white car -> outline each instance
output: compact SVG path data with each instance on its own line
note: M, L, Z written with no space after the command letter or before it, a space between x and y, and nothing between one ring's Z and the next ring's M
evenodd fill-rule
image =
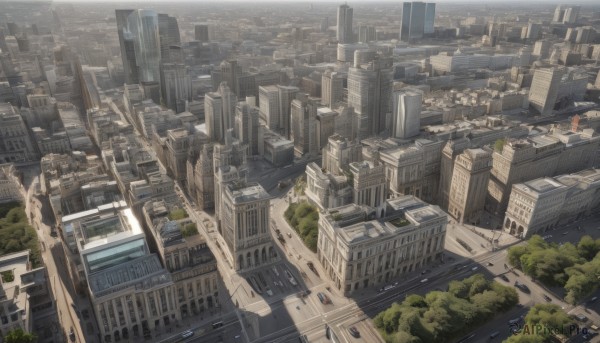
M428 281L427 277L426 279L423 279L419 282L424 283L428 282Z

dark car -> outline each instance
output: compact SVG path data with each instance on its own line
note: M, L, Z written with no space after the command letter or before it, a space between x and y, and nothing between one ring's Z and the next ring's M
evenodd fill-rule
M506 282L509 282L510 281L506 275L502 274L498 276L500 277L499 278Z
M348 329L350 334L354 337L357 338L361 337L360 336L360 332L356 329L357 328L353 326Z
M548 301L546 302L551 302L552 300L548 295L544 294L543 295L544 300Z
M319 299L322 304L330 304L331 302L331 301L328 296L320 292L318 292L317 295Z
M75 338L75 333L73 327L71 327L69 333L69 339L73 342L75 342L76 336Z
M530 289L524 284L520 283L517 281L515 281L514 286L520 290L525 293L530 293Z

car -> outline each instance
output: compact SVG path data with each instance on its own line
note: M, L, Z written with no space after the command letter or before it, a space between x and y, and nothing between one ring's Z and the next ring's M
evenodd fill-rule
M597 301L598 299L598 297L596 296L592 298L589 300L589 303L593 303Z
M290 238L292 238L292 233L291 232L287 232L287 236Z
M485 265L489 266L493 266L495 265L491 262L487 262L487 264Z
M514 286L519 289L525 293L530 293L530 289L524 284L521 283L517 281L515 281Z
M544 300L548 301L546 302L551 302L552 300L548 295L544 294L543 295Z
M190 330L188 330L184 331L181 335L181 337L185 339L186 338L188 338L194 335L194 332Z
M510 281L508 277L504 274L500 274L498 277L502 280L506 282L509 282Z
M491 338L489 339L492 339L498 336L499 336L500 332L498 331L494 331L496 332L491 333L489 337Z
M568 231L564 232L561 234L564 236L568 234Z
M426 277L425 279L423 279L419 282L424 283L428 282L428 280Z
M328 296L320 292L318 292L317 295L319 299L322 304L330 304L331 302L331 301L328 297Z
M588 320L588 318L584 315L582 314L578 314L574 317L578 320L582 322L584 322Z
M50 236L53 237L57 237L58 235L56 231L54 230L53 229L50 233Z
M357 338L361 337L360 336L360 332L355 328L357 327L353 326L348 329L350 334L354 337Z
M431 271L428 269L426 269L422 271L421 274L422 275L429 273Z
M73 342L75 342L76 337L75 334L73 327L71 327L69 333L69 339Z

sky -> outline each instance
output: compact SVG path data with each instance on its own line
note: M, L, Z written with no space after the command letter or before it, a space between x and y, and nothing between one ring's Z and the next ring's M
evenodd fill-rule
M241 2L245 3L258 2L277 2L282 3L286 2L307 3L312 3L316 4L324 2L333 3L342 3L346 2L350 4L355 3L380 2L396 2L400 3L403 1L397 0L360 0L356 1L332 0L136 0L132 1L114 0L54 0L54 2L94 2L143 3L154 3L159 2L163 3L170 2L184 2L207 3L230 2ZM428 0L429 2L442 3L461 3L474 2L482 4L494 4L512 2L522 2L522 0ZM597 4L597 0L557 0L553 1L543 0L527 0L528 4L534 3L553 4Z

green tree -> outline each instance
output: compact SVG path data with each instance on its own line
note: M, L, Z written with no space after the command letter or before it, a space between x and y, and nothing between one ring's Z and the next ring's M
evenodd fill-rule
M529 253L529 247L526 245L520 245L518 246L514 246L509 248L508 253L508 261L510 265L515 267L517 268L521 268L521 257Z
M8 332L4 338L4 342L7 343L33 343L37 342L37 338L35 335L28 333L24 332L21 328L18 328Z
M170 212L168 216L169 219L172 220L178 220L183 219L188 217L188 215L184 208L180 208L182 209L176 209Z
M577 249L581 257L587 259L585 260L590 260L594 258L600 251L600 239L594 240L591 236L587 235L583 236L577 246Z

